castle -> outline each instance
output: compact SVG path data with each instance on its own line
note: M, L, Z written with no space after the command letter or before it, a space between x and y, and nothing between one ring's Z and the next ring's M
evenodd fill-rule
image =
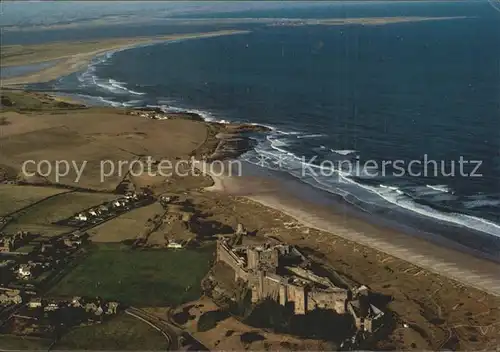
M217 261L222 261L233 269L235 273L235 280L240 279L246 282L251 291L252 302L257 302L266 298L271 298L283 305L293 304L295 314L305 314L317 308L331 309L340 314L346 313L346 303L348 299L349 290L335 286L328 278L316 275L308 268L310 263L295 247L283 244L275 245L268 244L257 246L238 246L232 247L226 239L220 239L217 243Z

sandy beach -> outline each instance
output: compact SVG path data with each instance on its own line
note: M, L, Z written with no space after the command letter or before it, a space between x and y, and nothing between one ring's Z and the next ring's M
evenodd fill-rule
M352 212L345 212L342 208L338 209L319 205L300 199L285 191L283 185L273 180L258 177L234 176L221 176L216 172L212 176L215 184L208 190L234 195L243 195L249 199L293 217L305 226L316 229L377 250L433 272L442 275L466 285L471 286L496 296L500 296L500 281L498 277L498 265L493 262L435 244L420 238L416 237L388 228L369 223L352 215ZM324 240L326 246L330 240ZM206 165L205 170L211 170ZM308 239L312 241L317 241L313 238Z

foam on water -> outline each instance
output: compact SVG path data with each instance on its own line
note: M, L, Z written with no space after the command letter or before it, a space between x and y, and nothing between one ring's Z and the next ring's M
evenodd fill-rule
M344 156L357 153L357 151L355 150L338 150L330 149L330 151L336 154L342 155Z
M375 204L381 206L393 206L425 217L434 219L441 222L477 230L500 238L500 225L488 220L474 216L458 213L447 213L439 211L426 205L419 204L398 186L380 184L376 186L364 184L356 181L345 170L333 169L320 165L305 162L299 157L285 148L286 144L269 136L266 141L259 144L255 150L256 156L250 152L242 156L242 160L264 167L285 171L311 185L331 193L338 194L345 198L349 196L365 203ZM452 197L453 192L447 185L428 185L419 188L418 194L422 196L426 194L441 196L441 194ZM493 206L500 205L500 201L478 201L474 203L470 203L469 207L489 205ZM321 172L304 175L303 168L309 168ZM259 156L265 156L267 162L263 162ZM357 175L363 174L363 170L357 170ZM321 176L325 174L331 175L327 177Z
M500 205L500 200L492 199L477 199L479 200L474 200L463 202L462 203L463 206L468 209L473 209L483 207L499 207Z
M324 134L306 134L304 135L299 135L295 138L300 139L318 138L323 138L328 136Z
M447 185L427 185L425 186L431 189L439 192L448 193L453 193Z

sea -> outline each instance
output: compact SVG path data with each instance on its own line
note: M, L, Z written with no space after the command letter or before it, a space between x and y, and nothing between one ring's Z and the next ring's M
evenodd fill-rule
M201 31L230 28L251 29L251 33L202 39L179 40L108 53L94 59L87 69L48 83L31 85L31 89L75 95L96 104L132 107L159 107L167 111L193 111L210 121L255 123L270 127L272 132L250 135L256 142L256 149L241 156L241 160L260 169L272 170L274 177L292 178L326 197L331 197L377 219L400 224L455 243L500 262L500 2L492 1L395 1L335 2L258 5L227 11L218 10L174 13L169 19L185 19L186 23L174 24L157 15L150 23L132 24L27 32L7 32L7 43L26 43L59 40ZM279 24L289 19L310 19L401 16L454 17L449 19L378 25L323 25L271 26L264 20L273 19ZM239 19L262 19L262 22L237 23ZM219 19L235 19L232 25Z

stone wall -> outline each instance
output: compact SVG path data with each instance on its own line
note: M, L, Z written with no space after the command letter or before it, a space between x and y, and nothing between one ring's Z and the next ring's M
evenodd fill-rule
M348 299L348 294L347 290L339 289L338 290L320 291L312 291L308 292L308 312L317 308L324 309L329 309L333 310L339 314L345 314L346 310L345 306Z
M232 268L235 273L235 281L240 278L244 280L244 281L248 281L248 273L243 267L244 262L231 251L222 241L217 241L217 261L221 261L225 263Z

